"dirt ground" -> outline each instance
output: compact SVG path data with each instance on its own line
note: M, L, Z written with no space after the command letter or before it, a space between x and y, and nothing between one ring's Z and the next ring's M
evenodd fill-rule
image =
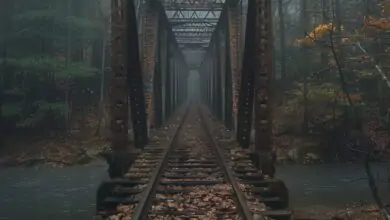
M44 140L10 140L7 145L3 147L0 153L0 167L23 166L31 166L39 164L43 164L56 167L66 166L78 164L86 164L97 158L98 153L110 146L107 140L96 136L86 136L82 138L71 136L66 137L57 137Z

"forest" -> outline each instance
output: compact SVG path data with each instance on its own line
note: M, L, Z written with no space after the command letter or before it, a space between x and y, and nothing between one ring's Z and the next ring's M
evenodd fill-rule
M389 172L383 181L374 182L370 161L388 161L390 157L390 96L390 55L390 0L272 0L273 38L273 71L272 91L273 147L277 154L278 165L328 165L337 165L337 172L332 171L324 175L314 172L308 182L304 178L297 180L297 185L305 187L314 179L337 182L333 189L319 195L344 192L363 208L357 212L370 212L368 219L385 214L388 220L390 216L378 196L376 185L385 184L388 188ZM70 179L77 181L86 175L98 184L96 176L91 177L92 170L83 171L78 165L91 164L110 148L109 107L108 89L111 75L110 62L110 43L111 28L109 0L33 0L15 0L0 2L0 168L7 168L21 165L31 167L43 164L52 167L75 167L81 174ZM358 175L364 174L369 183L363 183L381 210L367 205L366 201L355 199L354 191L348 191L355 180L351 180L346 188L339 188L341 180L352 174ZM241 33L245 33L245 28L248 0L241 0ZM338 169L346 171L339 163L360 165L363 172L337 173ZM283 173L310 173L305 168L290 166L287 170L277 171ZM245 37L241 37L239 57L243 58ZM342 209L341 214L348 219L349 209ZM81 191L70 189L69 194ZM242 58L238 63L241 69L243 64ZM137 10L137 18L143 17ZM332 214L338 208L331 207ZM131 140L132 129L130 125L129 131ZM312 203L308 198L305 204ZM252 140L255 132L252 128ZM64 176L71 176L70 172Z
M18 152L21 162L26 160L26 152L40 151L43 147L49 151L56 151L56 144L68 146L60 148L63 154L83 154L82 148L83 140L99 142L99 127L102 120L98 120L105 112L104 102L106 98L107 54L109 12L105 9L109 1L45 1L30 1L19 0L2 2L1 13L1 67L0 88L1 152ZM77 140L78 142L68 143Z
M359 1L335 1L280 0L273 1L274 63L275 70L274 91L274 144L280 162L317 163L336 161L353 161L365 155L359 151L366 151L367 145L376 152L387 153L389 141L388 133L390 120L389 102L386 97L390 84L387 74L388 30L390 23L387 17L390 12L390 1L363 0ZM41 0L33 2L19 0L5 3L2 11L0 112L1 126L1 151L7 153L4 164L34 163L50 156L62 164L71 164L89 158L89 149L95 153L106 147L109 134L107 125L108 111L106 104L109 72L109 12L109 1L49 1ZM247 6L243 2L243 18ZM77 154L77 159L68 159ZM48 152L42 157L41 152Z
M274 133L275 148L280 151L280 160L291 159L304 163L312 163L328 161L356 161L365 157L369 151L377 161L379 153L383 159L387 157L389 142L389 105L387 97L390 85L388 77L388 37L390 1L306 1L278 1L279 5L274 5L275 64L276 86L274 90L275 96Z

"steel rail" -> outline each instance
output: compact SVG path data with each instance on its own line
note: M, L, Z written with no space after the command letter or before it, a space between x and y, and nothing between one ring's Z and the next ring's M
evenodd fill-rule
M244 219L247 220L253 220L253 214L250 210L247 204L247 199L246 201L245 196L239 187L238 183L233 173L228 167L228 165L225 160L223 154L223 152L219 145L216 141L212 134L212 132L210 128L210 126L207 122L208 119L205 116L203 112L199 106L198 108L199 114L201 118L203 126L217 153L217 156L219 160L221 167L223 167L223 171L227 180L230 182L233 188L235 194L237 198L237 203L240 210L239 211Z
M179 124L177 127L173 136L169 142L167 147L163 151L162 157L157 166L151 175L151 177L147 186L143 192L142 191L142 196L133 213L131 219L134 220L138 220L147 219L148 210L155 194L156 188L158 184L158 180L162 173L168 162L167 157L172 149L175 142L177 138L178 134L188 115L191 106L186 106L185 112Z

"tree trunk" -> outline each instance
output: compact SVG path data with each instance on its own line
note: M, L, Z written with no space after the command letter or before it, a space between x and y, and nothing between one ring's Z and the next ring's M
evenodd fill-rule
M283 0L278 0L278 4L279 20L279 24L280 42L280 51L281 55L280 59L281 73L280 72L282 81L285 78L286 74L286 57L285 55L286 51L285 32L285 24L284 17L283 4Z
M308 128L308 99L307 97L308 93L308 89L307 85L308 81L307 74L308 76L308 69L306 65L302 65L302 73L304 77L303 80L303 97L304 101L303 106L304 107L303 112L302 132L307 134ZM301 0L300 5L301 3L301 29L304 35L307 33L308 29L308 15L307 4L307 0ZM307 55L308 52L306 47L305 46L301 46L301 53L302 59L303 61L307 60L308 56Z
M105 104L104 100L105 88L105 83L106 77L105 73L106 63L106 54L107 44L108 32L104 31L103 36L102 42L101 63L101 68L100 87L100 93L98 119L99 120L96 132L96 135L99 135L101 133L102 127L104 116L104 112ZM108 26L109 26L107 21L106 24L106 28L103 29L106 30Z
M322 13L322 21L323 23L327 23L329 20L328 16L327 18L328 6L328 1L330 0L322 0L321 3L322 9L321 7ZM321 68L323 68L327 67L328 64L327 51L329 49L321 47Z
M70 127L70 111L69 107L70 105L69 101L70 93L70 79L67 75L65 82L65 98L64 103L65 101L65 121L66 131L69 131ZM70 25L68 22L67 33L67 53L66 64L66 68L70 68L69 67L71 63L72 56L71 43L71 34ZM71 16L72 4L72 0L68 0L67 8L67 12L68 16Z
M2 8L2 16L0 17L2 21L1 26L0 32L3 33L1 37L3 38L0 45L1 45L1 51L2 51L1 55L2 61L0 69L1 70L0 77L0 146L3 146L3 142L4 134L3 135L4 128L2 108L4 103L4 75L6 74L7 68L7 60L6 62L7 56L7 44L6 42L8 37L7 32L8 34L8 21L7 23L8 17L9 7L8 1L5 1Z

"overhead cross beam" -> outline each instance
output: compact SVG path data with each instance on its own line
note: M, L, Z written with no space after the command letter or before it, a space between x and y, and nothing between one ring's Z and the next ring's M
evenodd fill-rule
M185 26L187 27L183 27L173 28L174 33L182 33L195 32L199 32L212 33L214 30L214 28L206 26L201 27L197 27Z
M211 38L212 34L212 32L199 32L195 31L193 32L175 32L175 35L178 40L181 39L205 39L209 40Z
M179 47L184 50L204 50L204 47L207 47L211 38L213 32L218 22L219 16L223 8L225 0L163 0L163 4L165 8L168 18L173 28L173 31L178 41Z
M221 11L223 7L224 1L222 0L172 0L168 1L163 1L163 3L165 10L178 11L214 11L218 10Z
M171 21L172 26L184 25L185 24L201 24L208 25L206 24L211 23L215 25L216 25L217 21L218 23L218 18L201 18L197 19L191 18L170 18L170 23Z
M221 11L223 7L223 3L217 3L206 2L202 3L196 4L176 3L165 3L164 6L166 10L179 11L195 11L193 10L200 11L210 11L210 9L214 10L218 10Z

